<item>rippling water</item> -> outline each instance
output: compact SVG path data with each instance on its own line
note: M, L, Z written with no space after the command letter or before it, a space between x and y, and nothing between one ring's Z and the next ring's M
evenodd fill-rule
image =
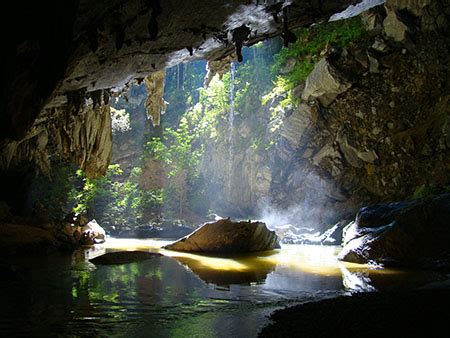
M168 242L152 240L126 240L110 239L106 244L65 257L29 258L8 263L3 270L7 272L0 282L0 331L1 335L46 336L80 336L181 337L253 337L267 322L266 315L275 309L286 305L355 292L412 288L446 278L440 274L409 271L391 270L353 264L344 264L336 260L337 247L286 245L280 250L233 258L224 258L181 253L159 249ZM144 250L160 252L166 256L137 263L107 266L94 266L87 259L115 250Z

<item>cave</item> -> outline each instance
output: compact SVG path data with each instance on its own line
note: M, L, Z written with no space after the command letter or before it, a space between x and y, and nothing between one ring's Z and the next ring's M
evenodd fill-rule
M104 1L78 0L35 2L20 0L8 5L2 15L3 48L0 57L0 174L1 280L0 333L6 336L51 336L260 337L295 336L304 337L405 335L444 336L449 313L450 229L450 0L322 0L206 1L152 0Z

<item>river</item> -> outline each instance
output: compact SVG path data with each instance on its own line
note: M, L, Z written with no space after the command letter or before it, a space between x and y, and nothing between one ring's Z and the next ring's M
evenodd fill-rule
M0 283L0 296L2 300L0 315L0 335L5 336L37 336L178 337L254 337L268 321L266 316L276 309L289 305L359 292L381 291L420 287L434 281L446 280L446 275L427 272L386 269L380 267L343 263L335 259L339 248L330 246L284 245L278 250L230 258L172 252L160 248L168 241L154 240L131 240L109 238L106 243L92 248L78 251L72 255L18 258L4 266L4 274ZM143 250L161 253L165 256L137 263L120 265L96 266L87 260L104 253L119 250Z

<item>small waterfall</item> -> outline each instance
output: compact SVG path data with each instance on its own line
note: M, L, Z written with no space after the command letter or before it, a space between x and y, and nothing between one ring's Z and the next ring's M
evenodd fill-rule
M229 147L228 152L229 150L228 169L228 186L229 196L231 200L232 187L233 171L234 146L234 142L233 138L234 132L234 126L235 108L234 104L235 92L235 63L232 61L230 69L230 87L229 98L230 108L228 120L229 122L229 130L228 141Z

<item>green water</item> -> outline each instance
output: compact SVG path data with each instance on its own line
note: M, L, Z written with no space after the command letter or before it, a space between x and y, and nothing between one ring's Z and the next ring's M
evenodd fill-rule
M1 308L0 317L0 335L5 336L63 336L146 337L254 337L267 322L266 316L275 309L288 305L355 292L377 291L419 287L433 281L445 280L447 276L431 273L382 269L352 264L342 264L336 260L337 247L304 246L286 245L280 250L233 258L224 258L178 253L159 249L164 242L148 240L110 240L104 245L89 250L79 251L70 256L58 256L42 258L34 257L7 263L0 285ZM166 256L137 263L108 266L95 266L86 259L111 251L136 249L160 252Z

